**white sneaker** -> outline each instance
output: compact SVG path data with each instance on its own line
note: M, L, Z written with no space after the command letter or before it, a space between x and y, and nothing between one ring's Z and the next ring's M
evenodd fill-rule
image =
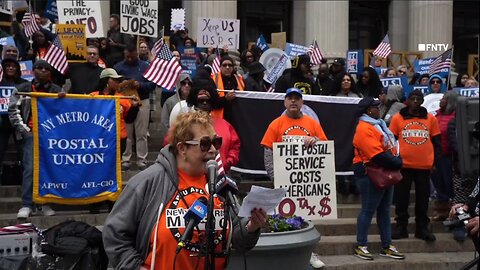
M17 214L17 218L21 219L25 219L29 217L31 215L32 211L33 210L29 207L23 207L20 209L19 210Z
M41 210L44 216L54 216L56 214L54 210L48 205L42 205L41 208Z
M325 265L320 259L318 254L312 252L311 255L310 261L310 265L314 268L319 269L324 267Z

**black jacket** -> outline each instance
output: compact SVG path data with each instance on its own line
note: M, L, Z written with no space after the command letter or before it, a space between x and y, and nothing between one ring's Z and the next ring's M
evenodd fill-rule
M293 69L288 69L284 71L283 75L279 78L275 84L275 92L285 93L287 89L293 87L297 88L301 90L303 94L316 95L320 94L317 86L309 79L304 77L300 70L296 68L291 68Z
M69 73L68 75L71 81L71 88L69 92L75 94L87 94L100 89L97 89L99 81L99 76L103 69L97 65L93 65L89 63L81 63L77 64L73 64L69 66Z

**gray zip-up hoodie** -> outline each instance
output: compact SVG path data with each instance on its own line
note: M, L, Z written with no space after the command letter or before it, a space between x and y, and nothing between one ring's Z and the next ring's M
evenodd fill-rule
M158 219L158 210L161 203L165 206L176 193L178 185L178 179L175 155L170 150L170 145L166 145L160 152L154 164L131 178L114 206L105 223L103 230L103 236L104 246L110 261L115 269L123 269L134 270L142 266L149 252L149 244L153 229ZM248 233L245 228L247 220L242 218L240 222L234 224L232 241L233 247L238 250L247 250L253 248L257 242L260 232Z

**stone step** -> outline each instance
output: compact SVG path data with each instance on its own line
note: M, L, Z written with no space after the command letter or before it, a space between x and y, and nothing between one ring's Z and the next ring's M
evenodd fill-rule
M357 218L340 218L342 219L330 220L319 220L313 221L317 230L322 236L349 235L356 235L357 229ZM448 231L448 228L444 226L442 222L438 221L431 221L431 226L432 232L437 233L444 233ZM374 218L370 227L369 228L369 234L379 234L378 225L377 227L376 219ZM409 223L407 228L409 232L415 232L415 220L413 217L409 219ZM391 223L393 228L395 226L395 222L394 218L391 218Z
M30 217L27 219L17 219L16 213L0 214L0 227L10 226L21 223L31 223L41 229L46 229L51 227L64 221L71 220L81 221L93 226L103 226L108 214L105 210L98 214L90 214L89 211L57 211L55 216L51 216L47 217L43 216L39 213Z
M413 253L405 253L406 258L403 260L396 260L379 256L377 251L373 261L368 261L360 259L351 255L339 255L321 256L321 260L327 265L321 270L348 270L352 269L359 270L406 270L448 270L459 269L473 259L473 252L441 252L433 253L429 252ZM375 250L371 249L371 253Z
M410 234L408 239L393 240L393 243L400 252L410 253L437 252L457 252L474 251L475 249L472 241L469 239L463 242L458 242L452 238L452 234L448 233L435 233L437 240L433 242L428 242L415 238L413 234ZM356 244L356 235L348 235L346 236L323 236L314 249L314 252L322 256L331 255L342 255L353 254L353 248ZM368 238L370 252L379 252L381 248L380 235L369 235Z
M20 197L8 197L6 198L0 198L0 214L16 214L22 206L22 201ZM91 208L91 204L81 205L69 205L53 204L49 204L53 210L58 211L87 211ZM102 203L99 207L100 210L105 211L109 208L106 203Z

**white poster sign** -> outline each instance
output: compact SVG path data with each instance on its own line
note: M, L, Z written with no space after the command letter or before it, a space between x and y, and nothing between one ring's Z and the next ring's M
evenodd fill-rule
M177 8L179 9L172 9L171 12L171 23L170 30L184 30L185 28L185 9L181 8Z
M121 20L120 24L121 26L120 31L123 33L143 36L147 36L157 38L158 36L158 4L157 0L122 0L120 4L121 6L121 15L120 13Z
M288 143L274 143L273 148L275 188L284 188L288 190L285 197L278 206L278 213L287 216L295 215L300 216L308 220L337 219L337 206L335 172L334 141L321 141L310 147L305 146L302 142Z
M234 19L206 18L199 18L198 24L197 35L197 47L217 47L221 48L226 45L230 48L239 49L240 31L240 20Z
M57 6L59 21L60 24L82 24L86 25L86 38L101 37L106 37L109 18L109 1L76 0L69 0L67 1L57 1Z
M0 0L0 12L3 13L10 15L12 14L12 4L11 0Z

